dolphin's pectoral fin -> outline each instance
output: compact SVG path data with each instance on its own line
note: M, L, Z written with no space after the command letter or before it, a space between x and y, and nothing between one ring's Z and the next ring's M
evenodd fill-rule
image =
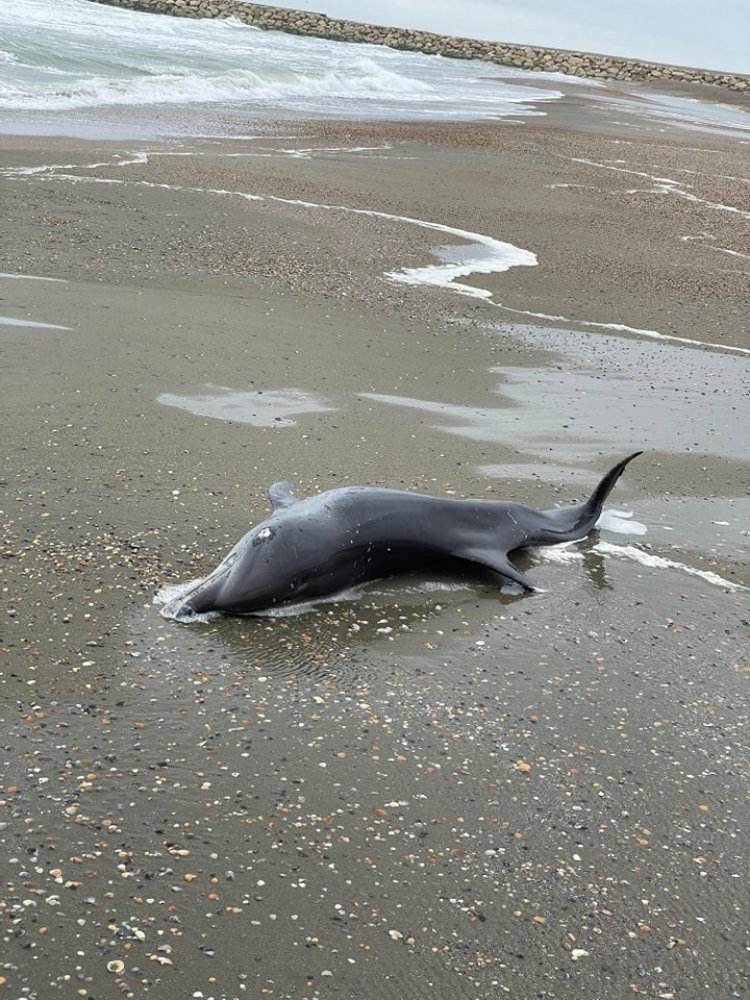
M537 589L531 581L512 564L505 553L487 551L483 549L465 549L454 553L459 558L479 564L486 567L520 585L524 590L531 591Z
M281 481L271 485L268 492L274 512L275 511L289 506L299 501L294 492L293 486L289 482Z

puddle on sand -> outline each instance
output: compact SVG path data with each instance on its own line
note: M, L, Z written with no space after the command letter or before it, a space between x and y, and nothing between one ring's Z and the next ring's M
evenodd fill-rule
M262 427L295 426L295 417L303 414L334 411L336 408L319 395L294 388L287 389L246 391L206 384L207 393L193 396L186 396L164 393L157 397L157 402L167 406L178 408L199 416Z
M750 374L745 358L593 333L515 325L489 327L494 333L564 356L547 368L501 366L489 370L503 378L494 390L498 405L478 408L439 401L372 393L362 395L374 401L418 410L435 415L434 428L479 441L512 440L519 449L544 459L553 454L559 471L561 459L578 463L582 457L637 447L674 453L696 452L749 461L746 427L750 426ZM505 476L525 471L546 478L550 473L544 466L484 466L482 471L501 470Z

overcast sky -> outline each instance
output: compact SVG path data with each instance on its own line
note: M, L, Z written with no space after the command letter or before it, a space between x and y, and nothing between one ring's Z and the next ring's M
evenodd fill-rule
M325 13L333 17L494 40L582 50L704 68L750 73L750 0L293 0L276 0L275 5Z

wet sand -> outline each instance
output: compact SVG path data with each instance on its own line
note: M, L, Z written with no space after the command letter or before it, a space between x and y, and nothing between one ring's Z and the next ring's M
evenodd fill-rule
M3 435L0 894L6 916L0 977L17 996L349 997L658 996L680 1000L747 993L749 513L748 145L734 137L607 122L573 104L542 120L477 127L315 123L252 139L112 142L6 136L0 156L0 191L8 213L0 270L27 277L0 277ZM350 482L389 485L451 495L499 496L547 507L584 496L612 461L640 447L647 453L629 468L608 507L630 513L573 548L524 554L517 561L543 588L531 597L499 592L491 579L387 580L350 599L297 616L184 625L163 620L151 600L160 587L202 574L268 509L267 484L290 478L302 495ZM536 254L538 265L460 278L490 297L388 280L383 275L440 264L436 248L471 243L448 229L487 236Z

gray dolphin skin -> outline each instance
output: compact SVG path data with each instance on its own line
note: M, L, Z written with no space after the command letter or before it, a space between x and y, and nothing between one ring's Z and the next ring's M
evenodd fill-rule
M164 617L179 618L212 611L232 615L251 614L331 596L359 584L405 572L455 569L471 563L488 569L530 591L535 587L509 560L509 552L528 546L549 545L585 538L599 518L604 502L629 462L642 453L638 451L613 467L601 480L588 500L568 507L541 511L516 503L490 500L450 499L386 488L348 487L331 490L304 500L297 499L289 482L276 483L268 490L274 513L249 531L233 548L214 571L161 610Z

